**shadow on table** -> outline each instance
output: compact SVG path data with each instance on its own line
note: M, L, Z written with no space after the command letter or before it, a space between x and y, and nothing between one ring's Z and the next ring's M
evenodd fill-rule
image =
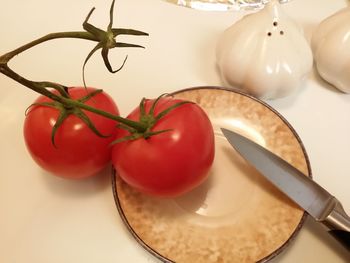
M331 250L332 250L343 259L344 259L344 262L350 262L350 251L349 251L331 236L326 230L327 230L323 225L316 222L310 218L306 221L304 228L304 231L307 231L312 234L315 238L319 240L323 243Z
M78 198L86 196L90 196L101 192L110 187L111 183L110 180L112 169L109 164L107 167L95 175L91 177L82 179L75 180L62 178L46 173L42 175L44 183L50 188L50 190L54 193L58 195L65 196L69 196L74 198Z

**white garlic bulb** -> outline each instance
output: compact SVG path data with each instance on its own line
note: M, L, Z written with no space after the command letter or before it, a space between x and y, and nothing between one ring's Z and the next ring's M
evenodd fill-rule
M312 49L314 54L314 58L317 70L322 78L333 85L340 90L346 93L350 93L350 6L342 9L333 15L325 19L319 24L312 37Z
M266 99L272 99L286 96L298 88L311 70L313 62L312 51L304 36L300 27L284 13L278 1L272 1L267 4L265 8L255 13L247 15L227 29L219 41L217 47L217 63L224 85L234 88L240 88L254 96Z

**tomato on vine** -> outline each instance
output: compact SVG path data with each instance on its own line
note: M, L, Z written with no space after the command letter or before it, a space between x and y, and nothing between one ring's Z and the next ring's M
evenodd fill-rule
M41 95L29 109L26 116L24 124L24 137L27 148L32 157L39 166L53 174L58 176L75 179L88 177L93 175L102 169L110 162L111 154L111 149L110 144L115 139L116 129L116 121L88 111L83 110L79 113L70 113L62 122L58 127L55 127L60 118L60 105L55 103L50 99ZM115 115L119 115L118 108L110 96L105 93L92 88L75 87L69 89L69 94L72 99L78 99L85 98L84 104L92 106ZM84 114L93 124L99 135L91 129L79 114ZM90 97L85 97L92 92L97 93Z
M113 69L108 58L109 51L114 48L144 48L140 45L116 41L119 35L147 36L147 33L133 29L113 27L113 13L115 0L113 0L110 9L110 20L106 30L100 29L89 23L89 19L95 9L93 7L82 24L85 31L75 31L51 33L28 43L12 51L0 56L0 73L5 75L41 95L28 110L24 125L24 139L29 152L35 161L44 169L56 175L69 178L82 178L94 175L112 161L119 174L127 183L143 192L160 196L176 196L191 190L205 180L214 158L214 139L213 128L207 115L197 104L168 97L160 97L155 100L142 100L141 104L126 118L120 117L117 107L111 98L101 90L86 88L84 69L86 64L95 52L101 50L101 54L107 69L113 73L118 72L124 65L126 58L119 69ZM50 40L63 38L76 38L96 42L95 47L90 51L83 64L83 79L84 87L69 88L54 82L29 80L13 71L8 64L10 60L19 54L37 45ZM111 143L117 138L117 142L112 148Z
M112 162L119 176L130 185L142 192L153 195L165 197L172 197L180 195L193 189L206 179L213 162L215 149L213 127L206 113L196 104L169 97L163 97L156 100L146 100L126 118L137 121L148 123L149 127L144 134L131 129L119 129L117 136L120 140L113 146Z
M91 176L103 168L110 160L111 149L109 145L114 138L116 121L123 121L113 100L105 93L100 90L91 89L86 87L84 70L87 62L96 51L101 50L101 55L106 67L111 73L115 73L122 69L127 57L119 68L114 70L109 61L108 55L110 50L116 48L145 48L141 45L117 41L117 37L121 35L147 36L148 33L133 29L113 27L113 13L115 0L111 4L109 15L109 23L105 31L89 23L89 19L96 8L92 8L83 23L84 31L74 31L50 33L0 56L0 72L10 78L41 95L28 111L24 126L24 137L28 150L35 161L46 170L59 176L71 178L81 178ZM95 47L90 51L83 64L83 79L84 87L68 88L60 84L49 81L36 81L30 80L18 74L9 67L10 60L21 53L39 44L53 39L72 38L96 42ZM131 123L125 120L126 124L140 129L138 123Z

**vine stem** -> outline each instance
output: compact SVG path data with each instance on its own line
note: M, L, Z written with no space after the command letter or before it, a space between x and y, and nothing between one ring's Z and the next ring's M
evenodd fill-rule
M14 80L36 92L46 96L51 99L59 102L67 106L75 106L80 108L100 115L105 117L122 123L137 130L142 132L146 130L147 126L141 122L137 122L106 112L85 104L76 100L71 99L68 97L58 95L49 91L45 87L59 85L54 83L48 82L39 82L31 81L21 76L12 70L6 65L0 65L0 72Z
M108 118L124 124L137 130L137 131L144 132L148 127L149 126L141 122L136 122L129 119L124 118L117 115L114 115L104 111L102 111L98 109L85 104L78 101L67 98L63 98L63 101L68 104L79 107L79 108L95 113Z
M8 62L14 57L19 54L37 45L50 40L62 38L74 38L95 41L99 41L98 38L89 32L79 31L74 32L65 32L51 33L28 43L12 51L0 56L0 72L19 83L36 92L62 104L69 107L75 106L80 108L100 115L124 124L141 132L145 131L147 128L145 124L127 119L98 109L75 100L69 98L69 94L64 86L53 82L45 81L39 82L26 79L14 71L8 66ZM50 91L48 88L55 88L60 94L60 96Z
M31 81L23 77L12 70L6 65L8 64L0 64L0 72L19 83L27 87L36 92L48 97L49 98L56 101L61 102L62 98L59 96L51 92L43 86L45 86L55 86L59 86L58 84L47 82L39 82ZM47 85L42 85L45 84Z
M63 32L51 33L44 36L28 43L16 49L1 56L0 57L0 65L8 63L10 59L11 59L15 56L37 45L50 40L62 38L73 38L89 40L94 41L99 41L97 40L99 39L89 32L81 31L75 31L71 32Z
M29 49L37 45L54 39L65 38L72 38L83 39L93 41L98 41L98 38L89 32L82 31L64 32L51 33L39 38L24 45L12 51L0 56L0 72L20 83L35 91L52 99L57 101L59 99L57 95L53 94L45 88L51 87L59 91L62 96L68 97L65 87L56 83L50 82L40 82L30 81L24 78L12 70L8 67L8 63L12 58Z

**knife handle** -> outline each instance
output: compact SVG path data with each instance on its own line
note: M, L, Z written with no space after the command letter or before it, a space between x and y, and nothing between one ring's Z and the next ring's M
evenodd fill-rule
M346 213L343 208L340 202L335 198L334 199L334 206L332 210L326 218L322 221L329 229L329 233L337 240L349 251L350 251L350 218Z
M350 251L350 232L345 231L341 230L330 230L329 233L338 241L349 251Z

